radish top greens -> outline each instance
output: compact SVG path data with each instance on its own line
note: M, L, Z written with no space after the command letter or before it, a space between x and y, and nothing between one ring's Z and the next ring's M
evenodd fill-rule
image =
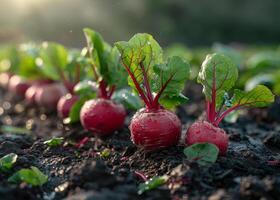
M258 107L263 107L268 105L274 101L274 96L270 90L266 87L262 85L259 85L250 91L242 91L238 89L234 90L231 99L229 96L228 92L232 89L236 82L238 77L238 71L236 66L231 59L226 56L222 54L217 53L215 54L208 55L203 63L200 71L198 77L198 82L203 85L203 93L205 94L207 106L207 120L217 127L224 117L231 112L241 107L247 106Z
M181 92L184 87L185 81L190 76L190 65L179 57L175 56L168 58L166 62L163 58L163 52L161 47L151 35L147 34L135 34L128 42L122 41L115 44L121 54L121 60L124 67L127 71L129 75L128 83L139 95L149 109L158 109L162 105L168 108L172 107L186 101L187 99Z

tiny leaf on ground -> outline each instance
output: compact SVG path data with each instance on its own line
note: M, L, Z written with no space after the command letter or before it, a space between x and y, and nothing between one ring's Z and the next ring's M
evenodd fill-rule
M30 169L22 169L17 172L11 176L8 180L8 182L12 183L19 184L22 182L24 182L33 186L41 186L45 183L47 182L48 178L48 176L47 176L40 171L37 167L32 166Z
M216 145L209 143L196 143L198 144L194 144L184 149L184 153L189 161L195 161L200 165L205 166L216 162L217 158L218 158L219 150Z
M44 142L44 144L48 145L49 147L53 147L60 146L62 143L64 139L63 137L56 137L54 138L53 138Z
M168 178L167 176L156 176L152 178L144 183L141 183L138 188L138 194L140 195L147 191L151 190L163 185L167 182Z
M7 171L11 169L16 161L18 156L16 155L18 154L11 153L6 155L0 159L0 171Z
M25 128L16 127L14 126L5 125L1 126L1 132L11 133L18 134L31 134L31 131Z

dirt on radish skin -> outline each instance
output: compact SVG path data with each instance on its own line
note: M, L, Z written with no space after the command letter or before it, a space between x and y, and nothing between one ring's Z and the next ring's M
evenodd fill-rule
M221 155L225 155L227 151L228 145L228 137L224 130L220 128L214 126L210 123L206 121L198 121L193 124L188 128L186 136L186 141L185 139L186 144L191 145L197 143L204 143L206 142L214 144L219 148L220 154Z
M51 83L53 84L44 85L40 87L36 93L35 98L36 103L41 106L45 107L46 109L53 110L57 108L57 104L60 98L66 94L67 94L67 91L63 84L57 83Z
M130 125L131 137L133 141L136 145L145 148L143 149L151 150L173 146L177 144L179 140L181 132L181 122L175 114L170 111L163 109L154 110L140 109L133 117Z
M113 101L100 98L101 99L90 100L85 103L81 110L80 116L80 120L84 128L100 136L105 136L111 134L115 131L122 128L123 127L126 115L126 112L123 106L119 104L115 104Z
M60 98L60 99L57 105L58 116L62 118L63 118L63 119L68 117L71 109L74 104L76 103L79 98L77 95L74 95L68 94L64 96Z

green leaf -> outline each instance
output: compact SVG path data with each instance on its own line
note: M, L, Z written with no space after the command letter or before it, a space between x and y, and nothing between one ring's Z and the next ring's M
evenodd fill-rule
M80 99L76 102L75 103L72 107L69 114L69 117L64 120L64 122L65 124L69 124L70 122L70 124L75 123L80 121L80 111L85 102L88 100L95 98L96 93L92 93L89 95L90 94L86 95L85 95L79 98Z
M110 149L107 148L103 150L100 154L101 157L104 158L108 158L109 157L111 153Z
M224 119L226 122L231 123L236 123L239 116L240 111L239 110L235 110L235 111L229 113Z
M147 73L147 77L150 77L154 66L163 62L162 54L162 50L160 46L154 39L151 35L143 33L139 34L135 34L127 43L123 41L115 43L116 47L117 47L121 54L121 58L122 62L126 69L130 71L130 75L134 76L141 88L144 90L144 73ZM133 82L129 76L128 83L135 91L136 88Z
M2 133L3 132L17 134L30 134L33 133L29 130L25 128L18 127L5 125L2 125L0 129Z
M40 55L41 61L37 63L39 64L44 74L48 77L54 80L60 80L60 75L61 71L64 71L67 65L68 53L67 49L63 46L59 44L55 43L49 43L45 42L44 44L43 42L42 48L40 52Z
M48 145L50 147L55 147L60 146L63 142L64 138L62 137L56 137L54 138L53 138L44 142L44 144Z
M160 104L164 106L165 108L170 109L175 107L176 106L187 103L190 100L182 94L180 93L179 95L175 96L165 96L164 98L160 98Z
M19 184L22 182L24 182L33 186L41 186L47 182L48 178L49 177L45 175L36 167L33 166L29 169L22 169L17 172L11 176L8 180L8 182L12 183Z
M17 157L17 154L11 153L6 155L0 159L0 171L6 171L10 170L15 163L16 163L18 155Z
M138 194L140 195L147 191L158 188L158 187L163 185L167 182L168 178L167 176L156 176L152 178L144 183L141 183L138 188Z
M198 77L198 82L202 84L203 86L203 91L206 97L207 101L211 101L212 96L212 92L215 92L217 101L216 103L216 107L220 107L221 104L223 99L224 93L231 89L235 84L236 81L238 77L238 70L235 64L228 57L218 53L214 53L216 54L207 55L207 56L203 63L200 71Z
M84 96L89 95L93 93L97 93L96 92L98 89L98 87L96 83L92 81L88 80L84 80L75 85L74 89L74 93L80 96Z
M112 99L114 101L117 103L124 105L126 109L137 110L144 106L143 105L139 97L133 93L132 92L130 89L124 88L125 89L118 90L113 94Z
M191 161L196 161L199 165L206 166L210 164L215 163L218 157L219 151L219 150L216 145L209 143L196 143L198 144L194 144L184 149L184 153L188 160Z
M265 86L261 85L259 85L250 91L246 92L245 92L235 88L232 100L232 105L235 106L245 106L260 107L264 107L274 102L274 98L275 98L271 91Z
M120 53L117 48L118 47L113 47L109 53L107 61L107 71L104 70L103 74L102 74L107 83L111 85L115 85L119 88L121 88L125 86L127 86L126 70L125 69L122 65L120 59L121 61Z
M153 92L157 93L162 92L160 97L161 103L166 102L170 102L175 100L177 103L181 100L187 100L187 98L182 99L183 95L182 96L181 92L184 88L185 84L185 81L189 78L190 74L190 65L179 57L175 56L168 59L167 63L154 66L154 77L152 82L152 86ZM160 90L165 89L162 91Z

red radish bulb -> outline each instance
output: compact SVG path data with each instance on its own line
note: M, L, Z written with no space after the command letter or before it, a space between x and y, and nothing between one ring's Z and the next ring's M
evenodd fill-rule
M35 96L35 100L37 104L46 108L47 109L52 110L56 109L59 99L66 94L67 94L67 91L63 84L57 83L51 83L53 84L44 85L40 87Z
M20 97L24 97L25 95L26 90L31 86L31 83L25 80L21 77L17 75L13 75L10 79L9 81L9 85L8 88L10 92Z
M60 98L60 99L57 105L57 109L59 117L63 118L63 119L68 117L70 112L73 105L78 101L79 97L76 95L75 95L68 94L64 96Z
M4 72L0 74L0 87L7 89L6 88L8 87L10 78L12 77L12 74L8 72Z
M228 137L224 130L220 128L214 126L210 123L206 121L197 121L189 127L186 134L186 138L185 140L186 144L191 145L197 143L204 143L206 142L214 144L219 148L219 151L221 155L225 155L227 151L229 140L228 142Z
M140 109L133 117L130 125L131 137L133 142L138 146L143 147L148 150L153 150L167 147L176 145L178 143L181 133L181 123L177 116L172 112L164 109L150 110L144 109Z
M125 110L123 106L119 104L115 104L113 101L101 98L93 100L91 100L87 101L83 106L80 113L80 120L84 128L88 130L93 132L95 134L101 136L105 136L113 133L114 131L122 128L124 124L126 114Z
M52 83L52 81L50 80L38 80L34 81L31 87L29 87L25 93L25 99L28 104L33 105L35 102L35 98L36 94L40 89L42 86Z

